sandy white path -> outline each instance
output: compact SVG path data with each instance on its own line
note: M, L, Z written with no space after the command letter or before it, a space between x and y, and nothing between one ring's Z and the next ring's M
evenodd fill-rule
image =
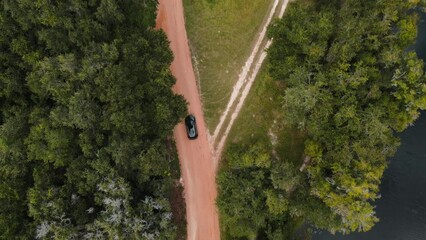
M256 56L258 53L262 43L265 39L267 28L272 19L279 2L279 0L275 0L271 9L267 20L264 24L250 55L242 69L239 75L236 83L234 84L232 93L225 110L224 111L221 116L218 124L216 127L212 137L212 142L215 142L216 138L217 138L225 120L228 115L230 110L241 91L241 89L243 86L251 69Z
M212 137L213 146L219 137L218 145L214 148L215 150L214 161L218 162L221 156L224 146L235 120L239 114L244 102L263 63L266 58L266 51L272 43L272 40L268 40L260 49L261 44L265 42L267 28L274 15L280 18L283 16L289 1L290 0L275 0L275 1L268 18L258 38L251 54L242 70L238 80L233 90L226 109L221 116L220 121L216 128ZM278 4L281 8L278 14L276 12ZM219 136L220 131L226 126L226 127L223 133ZM229 121L225 121L229 115L230 117ZM235 104L238 99L236 106L232 108ZM251 73L250 77L248 78L249 73Z

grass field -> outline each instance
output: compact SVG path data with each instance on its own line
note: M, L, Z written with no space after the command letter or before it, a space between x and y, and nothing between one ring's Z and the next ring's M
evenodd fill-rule
M283 123L281 105L281 96L285 88L281 82L275 81L269 77L266 70L264 68L259 74L235 123L230 133L228 143L236 143L248 146L259 142L266 146L270 147L269 152L275 150L276 155L283 161L291 161L300 164L301 156L303 149L303 137L299 135L293 130Z
M250 53L251 49L260 27L269 8L272 2L272 0L184 0L186 27L191 47L192 52L195 57L194 65L195 71L199 73L198 77L200 85L206 122L210 132L214 129L226 105L235 82L241 69Z

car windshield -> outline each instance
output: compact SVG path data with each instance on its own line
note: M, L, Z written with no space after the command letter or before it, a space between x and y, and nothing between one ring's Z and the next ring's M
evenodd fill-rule
M195 135L195 131L194 127L191 127L189 130L189 134L190 136L194 136Z

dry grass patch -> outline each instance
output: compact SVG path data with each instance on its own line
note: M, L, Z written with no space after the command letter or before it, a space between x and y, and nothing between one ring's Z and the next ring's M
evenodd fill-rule
M194 67L198 71L205 116L208 127L211 132L217 124L220 116L226 106L234 84L237 79L241 69L250 53L251 49L260 27L272 2L272 0L184 0L186 26L192 51L195 58Z

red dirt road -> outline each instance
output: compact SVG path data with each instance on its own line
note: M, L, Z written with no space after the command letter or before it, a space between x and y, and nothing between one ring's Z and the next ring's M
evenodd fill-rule
M215 175L216 171L207 135L207 130L203 115L200 97L196 83L195 75L193 70L186 32L183 11L182 0L159 0L159 5L156 26L165 31L171 44L170 45L175 57L171 66L171 70L177 81L173 89L175 93L183 95L189 104L188 108L190 113L194 114L197 120L197 125L199 133L197 140L189 140L186 135L185 127L182 123L178 124L174 130L174 135L177 147L180 163L181 171L184 183L184 188L186 204L187 224L187 239L192 240L220 240L220 234L218 216L215 201L217 195L217 191L215 181Z

